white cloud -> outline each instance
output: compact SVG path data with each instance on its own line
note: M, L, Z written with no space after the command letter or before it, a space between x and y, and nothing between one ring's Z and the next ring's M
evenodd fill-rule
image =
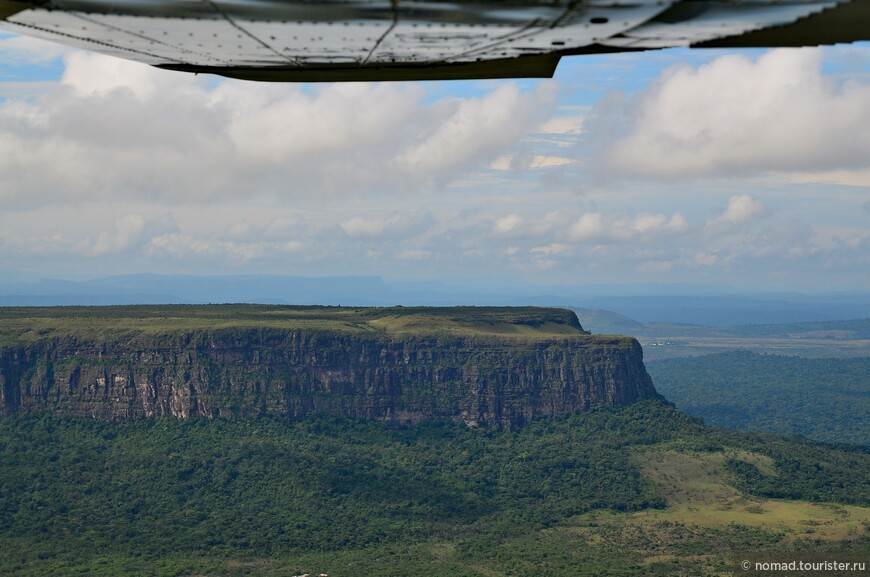
M79 244L79 251L89 256L97 256L121 253L141 248L154 238L170 233L178 232L178 228L172 215L168 214L158 218L148 219L138 214L129 214L115 220L111 228L99 231L94 237L89 237Z
M537 132L542 134L561 135L575 135L584 133L584 115L575 115L573 116L556 116L546 121L538 128Z
M715 265L719 260L718 255L700 252L694 256L694 261L696 264L709 267Z
M631 222L631 230L642 234L661 231L678 232L684 232L688 227L688 223L681 213L675 213L669 218L664 214L639 213Z
M516 229L523 221L522 217L516 214L511 214L497 220L496 219L495 228L496 232L501 233L508 233Z
M375 193L412 191L446 184L512 150L550 115L555 93L547 82L526 93L509 82L479 97L428 99L421 85L404 83L299 85L246 83L171 72L95 54L72 52L66 54L62 80L42 96L0 102L0 179L9 184L0 189L1 201L26 207L101 199L150 199L177 204L243 196L248 199L307 198L317 195L352 197Z
M569 251L570 247L564 244L560 243L553 243L546 246L533 247L530 252L534 254L547 255L547 256L560 254Z
M263 238L267 240L284 240L292 237L296 235L301 225L300 218L280 217L272 219L262 232Z
M585 213L569 228L569 237L575 241L617 242L628 243L637 241L641 239L648 241L658 237L683 233L688 230L689 225L683 214L675 213L669 217L665 214L641 212L633 216L606 215L601 213Z
M340 226L347 236L353 239L366 239L397 240L417 236L427 231L435 222L434 216L428 210L421 210L408 213L394 214L386 218L374 219L369 219L357 216L341 221Z
M418 177L423 174L440 181L446 175L451 176L457 169L478 165L483 161L491 161L504 146L504 142L516 142L524 135L532 131L552 113L556 93L548 83L540 83L533 93L522 93L515 84L504 84L484 97L461 100L455 99L442 101L427 112L438 119L437 124L421 134L422 138L408 149L400 153L396 159L396 167Z
M106 97L114 91L129 91L142 102L152 99L157 92L175 91L174 86L179 78L179 74L165 74L165 71L144 64L131 62L118 58L108 57L93 53L75 51L65 55L66 66L60 82L61 86L68 88L73 98Z
M303 244L298 241L289 241L278 246L278 250L282 252L289 253L295 253L301 251L303 248Z
M696 69L683 65L669 69L646 91L631 98L612 97L601 101L592 112L589 131L601 142L605 171L653 177L679 178L714 174L731 175L772 171L819 171L849 168L865 168L870 148L870 86L853 82L837 82L821 73L821 52L817 50L774 50L754 60L740 55L724 56Z
M870 169L865 168L863 169L845 169L816 172L788 173L785 176L789 182L804 184L824 184L826 183L847 186L866 188L870 187Z
M581 216L573 225L570 230L570 235L573 240L578 241L583 241L601 239L607 233L607 228L603 221L603 215L599 213L586 213Z
M529 91L511 83L475 85L476 97L441 97L454 89L422 84L271 85L218 80L163 71L98 56L70 52L63 80L0 100L0 252L6 267L100 275L124 269L190 273L367 274L412 278L415 270L450 280L469 278L546 282L698 280L727 282L735 278L811 279L819 285L834 277L866 286L870 243L866 227L870 204L860 190L810 186L817 181L864 186L868 183L864 75L851 83L821 74L812 53L775 53L786 61L732 57L696 69L674 68L643 94L601 101L592 113L554 101L551 83ZM606 171L666 177L694 176L773 172L750 182L709 178L686 184L650 181L620 187L584 175L598 160ZM610 155L589 159L582 156L591 142L604 140ZM798 194L788 194L791 182L801 182Z
M18 66L25 65L34 65L39 66L53 63L65 54L70 53L74 50L60 44L25 36L8 36L0 38L0 59L4 62L13 63Z
M728 205L723 213L717 220L719 222L733 224L738 224L743 223L753 218L763 214L765 210L763 203L755 199L748 195L734 195L729 198Z
M366 237L378 237L383 233L387 225L387 220L368 220L361 217L353 217L341 223L341 227L349 237L353 238Z
M531 156L519 155L503 156L498 158L490 164L490 168L503 171L514 170L521 170L549 168L574 164L578 161L574 159L558 156L551 156L535 155Z
M541 258L535 260L535 264L539 270L545 271L553 268L559 264L557 260Z
M146 248L146 256L156 260L162 260L169 258L181 263L194 262L220 263L234 265L245 264L264 256L269 247L261 243L251 243L227 241L210 238L197 237L189 234L175 232L158 236L150 240ZM283 245L279 250L285 249L287 245Z

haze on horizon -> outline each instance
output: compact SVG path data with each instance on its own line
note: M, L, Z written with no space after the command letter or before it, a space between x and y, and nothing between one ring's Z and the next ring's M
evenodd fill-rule
M175 73L14 36L0 37L0 272L8 283L18 277L89 278L130 273L221 275L258 274L313 276L373 275L395 280L557 285L656 283L719 284L759 290L844 291L870 288L870 93L870 45L774 51L684 51L564 59L554 80L306 85L267 85Z

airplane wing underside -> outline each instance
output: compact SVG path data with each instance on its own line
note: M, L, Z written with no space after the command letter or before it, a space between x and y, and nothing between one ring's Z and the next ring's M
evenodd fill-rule
M551 77L561 56L681 47L756 47L821 45L870 39L870 0L503 0L499 1L331 0L35 0L25 2L0 0L0 28L171 69L266 81L328 81L538 77Z

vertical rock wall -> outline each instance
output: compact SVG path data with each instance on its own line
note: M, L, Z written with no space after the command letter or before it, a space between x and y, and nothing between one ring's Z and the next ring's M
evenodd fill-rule
M239 329L183 332L160 335L136 334L102 343L66 339L48 340L0 350L0 415L39 410L111 420L158 415L250 418L260 416L295 418L313 412L384 421L415 422L429 418L454 418L475 425L519 426L537 417L573 412L603 405L622 405L657 394L643 365L640 345L632 338L583 335L538 342L495 338L432 337L392 339L299 331Z

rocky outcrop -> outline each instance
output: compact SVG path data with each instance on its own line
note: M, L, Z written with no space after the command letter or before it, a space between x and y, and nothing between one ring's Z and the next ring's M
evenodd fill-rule
M386 337L299 330L235 328L181 331L164 334L129 333L105 341L53 338L0 348L0 415L39 410L111 420L161 415L247 418L261 416L294 418L314 412L381 421L416 422L430 418L460 419L471 425L519 426L537 417L567 413L604 405L622 405L657 394L643 365L641 346L632 338L582 335L540 340L437 336Z

